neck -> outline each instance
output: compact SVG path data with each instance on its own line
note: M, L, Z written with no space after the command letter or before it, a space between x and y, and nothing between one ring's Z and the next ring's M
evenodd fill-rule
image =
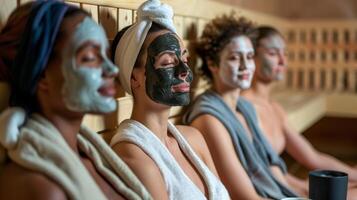
M145 105L141 103L134 102L133 113L132 111L131 119L135 120L143 124L144 125L156 135L164 144L167 139L168 137L168 120L170 112L170 107L168 106L151 106Z
M272 85L271 83L265 83L254 78L252 86L252 90L251 90L255 95L261 99L265 100L269 100L270 98L270 96Z
M223 100L232 110L236 110L236 108L237 102L240 96L240 92L241 92L240 88L229 88L221 84L214 83L212 88L215 92L219 94Z
M55 128L56 127L63 137L72 150L76 153L79 154L77 143L77 135L79 131L82 120L84 115L78 115L74 117L68 117L56 114L54 114L50 112L43 112L44 117L54 124Z

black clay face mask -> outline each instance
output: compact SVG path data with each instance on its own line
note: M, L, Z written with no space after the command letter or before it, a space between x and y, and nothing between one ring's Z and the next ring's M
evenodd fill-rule
M148 55L146 65L146 93L155 102L171 106L180 106L189 104L190 100L189 94L190 84L193 79L192 71L182 59L182 54L179 42L176 36L172 33L166 33L155 38L148 48Z

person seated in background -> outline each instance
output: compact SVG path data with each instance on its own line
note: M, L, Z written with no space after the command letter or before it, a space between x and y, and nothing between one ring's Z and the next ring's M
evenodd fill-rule
M12 200L33 199L78 199L94 200L117 199L151 199L150 195L145 188L128 167L111 149L98 134L81 125L85 113L100 114L111 112L116 109L116 102L114 98L114 77L118 72L118 68L108 59L106 52L109 45L104 30L84 11L59 1L37 1L22 5L13 12L0 34L0 49L7 49L0 54L1 71L7 71L11 93L9 107L0 114L0 153L2 170L0 176L0 199Z
M255 69L253 44L255 27L252 22L243 17L238 17L233 14L220 16L210 21L205 27L202 35L194 45L202 61L201 70L203 76L211 82L211 88L206 91L198 97L184 115L183 122L197 128L202 134L207 143L219 175L230 194L232 199L249 199L249 200L266 198L271 199L281 199L285 197L293 197L297 196L285 179L286 168L285 164L266 140L260 130L254 108L249 102L240 96L241 90L249 88Z
M120 81L125 91L133 96L133 108L131 117L120 124L117 132L111 140L111 145L114 150L131 168L148 189L155 200L166 199L212 199L221 200L229 199L227 191L216 175L216 171L205 141L195 129L185 126L176 126L168 121L171 106L180 106L189 104L190 84L193 78L192 72L187 64L188 53L181 39L177 34L172 20L173 14L172 8L158 0L150 0L143 3L137 10L138 17L136 23L118 33L113 44L115 62L121 70Z
M262 26L257 28L257 38L254 45L256 69L251 89L243 92L243 96L252 103L257 112L259 124L263 131L262 132L275 151L280 155L284 150L299 163L303 166L310 170L321 169L342 171L348 173L349 177L349 181L353 184L357 184L357 169L350 166L342 162L331 156L318 151L300 134L295 131L289 123L287 115L279 104L271 98L271 94L272 84L277 81L282 80L287 67L286 46L284 39L280 32L274 28L269 26ZM291 175L287 175L287 181L293 185L304 185L307 189L307 183L302 181Z

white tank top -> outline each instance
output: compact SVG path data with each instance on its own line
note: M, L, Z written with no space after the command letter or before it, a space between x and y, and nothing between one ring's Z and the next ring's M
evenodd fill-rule
M158 167L164 179L169 197L170 200L206 200L205 196L201 191L184 172L175 159L166 147L151 131L138 121L132 120L124 120L119 126L118 133L111 139L111 147L118 143L124 141L130 142L138 146L147 154L151 157ZM220 181L208 168L204 163L196 154L175 126L170 122L168 122L168 129L173 136L174 136L183 152L193 164L203 178L204 181L208 189L208 195L210 200L222 200L229 199L228 192Z

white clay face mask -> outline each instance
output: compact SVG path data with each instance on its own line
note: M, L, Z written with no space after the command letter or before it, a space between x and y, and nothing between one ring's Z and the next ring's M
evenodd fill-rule
M262 62L261 73L266 77L270 77L270 79L275 80L282 80L284 77L284 73L286 68L285 49L285 43L282 37L278 35L272 35L262 41L261 45L264 49L265 52L260 54L260 58ZM285 60L280 60L283 59Z
M250 87L254 72L255 68L255 64L253 59L254 53L253 45L248 37L244 36L238 36L234 38L228 43L222 51L220 56L219 73L220 78L222 82L230 87L234 88L247 89Z
M81 23L77 25L76 29L67 48L64 48L63 57L64 62L62 66L62 70L64 78L64 84L62 90L64 101L68 109L79 112L102 113L106 113L114 111L116 108L116 102L112 95L105 95L98 91L103 90L113 90L114 88L113 82L108 82L103 78L103 74L115 76L118 72L118 68L107 58L106 51L108 47L108 42L103 28L97 24L90 17L86 17ZM100 47L100 56L102 60L99 66L94 67L78 65L76 61L76 53L85 43L90 41L96 44Z

